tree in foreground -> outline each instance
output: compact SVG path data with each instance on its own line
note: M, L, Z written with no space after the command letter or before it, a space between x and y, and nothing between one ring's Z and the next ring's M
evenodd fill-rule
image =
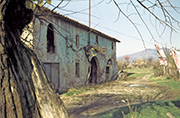
M3 118L39 118L64 118L68 117L67 113L64 107L63 103L57 95L53 92L48 83L48 81L39 61L33 51L25 46L22 42L20 38L23 28L31 21L33 13L32 10L25 8L25 0L1 0L0 5L0 18L1 22L0 23L0 56L0 76L1 74L0 83L0 117Z

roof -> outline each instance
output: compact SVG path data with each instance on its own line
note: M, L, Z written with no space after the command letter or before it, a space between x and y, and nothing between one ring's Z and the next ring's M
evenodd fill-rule
M49 9L45 7L41 7L41 10L53 13L53 16L56 17L57 17L64 21L76 26L77 27L81 27L83 29L87 30L89 33L89 31L96 34L108 39L116 42L120 42L121 41L117 39L108 35L106 35L106 34L99 31L95 29L91 28L88 26L78 22L78 21L71 19L61 14L54 11L52 11Z

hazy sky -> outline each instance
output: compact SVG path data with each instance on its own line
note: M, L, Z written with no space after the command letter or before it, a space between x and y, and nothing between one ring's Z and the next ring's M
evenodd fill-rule
M122 42L121 43L117 43L117 56L121 56L126 54L130 54L136 52L141 51L145 49L142 41L137 31L130 21L122 15L122 13L119 14L119 11L113 1L109 0L91 0L91 27L100 31L108 35L118 39ZM142 37L145 42L145 47L149 49L150 48L152 49L156 43L161 46L171 48L169 47L174 46L176 48L180 49L180 32L178 29L176 34L174 31L172 35L172 39L170 42L170 31L168 27L166 29L161 38L157 35L163 33L163 26L156 20L151 16L150 16L148 12L138 5L137 8L140 12L141 15L144 19L153 35L154 39L152 38L152 37L147 29L139 17L136 13L135 10L132 5L128 5L129 0L120 0L122 2L118 2L121 8L129 17L135 24L141 33ZM89 11L88 6L89 8L89 0L73 0L75 1L67 2L69 1L64 1L55 11L59 12L61 14L71 18L77 21L86 25L89 25L89 17L88 15ZM180 21L180 14L174 14L174 11L171 9L169 9L171 14ZM180 6L180 0L171 0L173 5ZM155 8L154 13L159 15L161 18L162 11L156 9ZM52 4L57 5L58 1L59 0L53 1ZM155 40L159 42L154 41L155 38Z

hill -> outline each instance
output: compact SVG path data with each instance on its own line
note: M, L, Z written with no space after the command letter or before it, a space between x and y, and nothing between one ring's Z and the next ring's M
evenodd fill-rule
M128 56L130 57L130 60L131 62L138 59L146 60L150 57L154 58L153 59L154 62L158 57L157 50L155 49L147 49L136 53L130 54L129 54L122 56L116 58L119 60L124 60L124 56Z

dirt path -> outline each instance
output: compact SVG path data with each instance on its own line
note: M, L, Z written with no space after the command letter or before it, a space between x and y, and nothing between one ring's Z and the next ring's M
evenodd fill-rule
M173 98L173 96L171 92L170 92L168 88L156 85L155 83L147 81L152 74L148 74L143 77L134 79L133 81L115 81L106 83L99 85L94 86L90 86L91 90L88 91L77 95L69 96L69 97L65 95L66 94L61 95L61 98L65 104L65 106L68 111L70 118L86 118L90 116L94 115L111 110L115 108L118 108L126 105L127 100L131 102L132 104L135 103L135 104L152 100L156 100L169 99Z

